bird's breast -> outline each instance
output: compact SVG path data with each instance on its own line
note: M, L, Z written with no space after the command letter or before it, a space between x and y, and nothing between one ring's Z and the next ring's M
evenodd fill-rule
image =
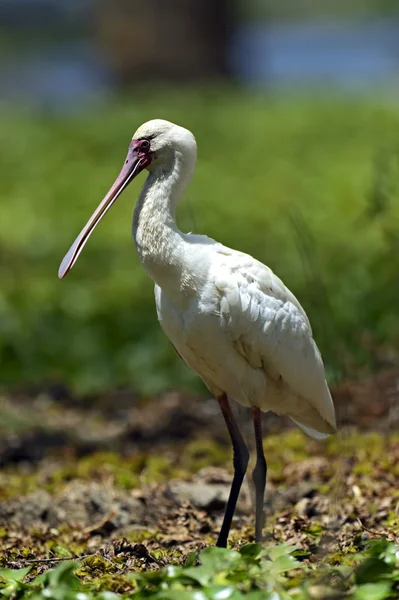
M238 358L238 355L220 324L220 312L216 302L212 305L200 296L193 298L188 304L185 310L179 310L173 302L159 287L155 291L158 317L162 328L180 356L184 361L196 374L200 376L213 394L217 395L223 391L229 389L232 384L232 376L236 375L240 380L245 376L238 371L244 367L244 361Z
M219 324L217 305L211 306L204 304L200 294L196 293L191 289L191 293L184 294L178 293L178 303L157 285L155 291L157 313L161 326L172 343L183 356L189 353L200 354L211 341L216 342L222 335Z

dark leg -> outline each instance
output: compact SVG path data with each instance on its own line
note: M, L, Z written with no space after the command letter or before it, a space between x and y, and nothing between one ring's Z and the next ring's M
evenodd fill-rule
M256 452L257 456L255 468L252 473L252 478L255 485L256 499L256 517L255 538L256 542L262 542L262 531L264 524L264 495L266 483L267 465L265 458L263 449L262 436L261 413L260 409L254 406L252 410L256 444Z
M232 441L234 457L233 459L234 469L234 476L226 508L222 526L216 546L220 547L226 547L229 533L237 501L243 480L247 469L249 458L249 451L241 434L236 421L231 410L227 395L223 394L218 400L224 418Z

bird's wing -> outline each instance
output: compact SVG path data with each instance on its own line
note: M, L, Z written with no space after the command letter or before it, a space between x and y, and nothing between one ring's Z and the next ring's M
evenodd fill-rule
M213 275L213 280L220 299L220 311L221 325L226 331L235 347L254 368L263 368L269 377L281 381L294 394L308 401L333 428L335 428L335 416L333 403L326 383L323 363L318 349L313 339L310 324L305 312L296 298L270 269L250 256L219 245L215 250L217 258Z

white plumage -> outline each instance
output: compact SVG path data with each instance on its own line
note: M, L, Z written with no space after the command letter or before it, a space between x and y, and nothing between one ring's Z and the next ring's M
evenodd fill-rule
M198 237L196 253L203 266L208 266L205 280L199 279L195 293L185 306L177 308L166 292L156 285L155 293L158 316L161 326L181 357L203 380L213 394L217 397L223 392L244 406L255 406L290 416L311 435L331 433L335 430L334 408L325 378L323 364L306 315L298 301L271 270L251 257L206 239L203 245Z
M131 180L145 167L149 171L134 212L133 235L141 262L154 281L157 312L161 326L178 353L191 369L201 377L209 389L220 401L236 453L241 453L235 469L238 480L248 461L244 443L232 422L226 395L242 405L289 416L310 435L322 437L336 431L334 407L326 381L321 357L313 338L310 324L305 312L296 298L270 269L249 255L233 250L205 236L182 233L177 227L174 216L176 204L191 179L196 160L196 142L190 131L166 121L154 120L142 125L133 136L125 164L118 179L74 243L61 264L59 276L63 278L75 262L94 227ZM266 471L261 443L259 417L253 416L258 443L257 492L257 540L261 537L261 509ZM219 538L219 545L225 545L231 518ZM233 507L238 493L235 488Z
M160 324L181 357L203 380L212 393L218 397L222 392L245 406L258 406L265 411L269 410L292 417L312 435L332 433L336 429L334 408L325 378L323 364L305 312L295 297L269 268L250 256L226 247L205 236L184 234L178 230L174 220L174 209L184 188L189 183L196 159L196 143L191 133L177 126L152 120L137 131L134 138L151 137L160 129L166 128L166 134L174 151L171 156L169 145L165 159L152 166L135 210L133 233L142 263L156 283L155 296Z

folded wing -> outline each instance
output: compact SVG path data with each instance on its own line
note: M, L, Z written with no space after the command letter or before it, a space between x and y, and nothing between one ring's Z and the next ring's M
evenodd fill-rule
M324 368L320 353L312 336L310 324L305 312L295 297L269 268L247 255L221 246L218 250L219 259L214 275L217 290L220 295L221 317L221 325L226 331L237 351L256 369L263 369L268 377L287 391L286 398L292 398L284 411L312 435L318 433L332 433L336 428L334 405L326 382Z

